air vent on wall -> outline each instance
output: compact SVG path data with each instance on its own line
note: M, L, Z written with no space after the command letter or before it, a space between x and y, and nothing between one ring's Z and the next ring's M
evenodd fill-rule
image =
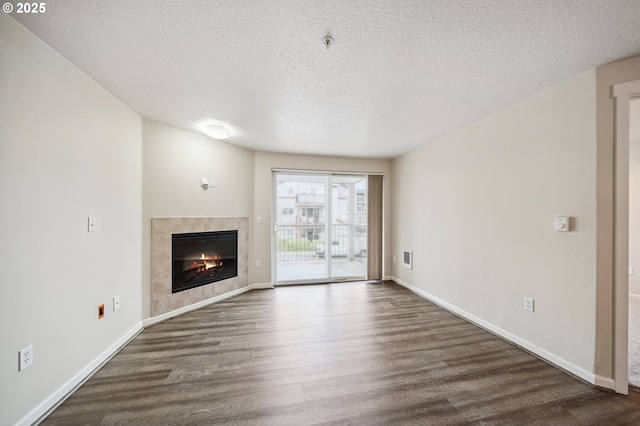
M403 250L403 267L410 269L412 269L413 261L413 255L412 251L407 250Z

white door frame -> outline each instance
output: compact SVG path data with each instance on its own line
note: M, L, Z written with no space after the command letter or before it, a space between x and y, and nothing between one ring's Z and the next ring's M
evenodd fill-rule
M614 269L613 273L614 291L614 332L613 336L614 344L614 370L615 392L628 395L628 260L629 228L629 132L630 124L629 115L631 99L640 95L640 80L617 84L612 86L612 95L615 105L614 113L615 119L614 128L615 136L614 200Z
M282 169L272 168L272 210L271 251L272 255L271 260L272 282L276 285L291 285L335 282L366 279L366 270L364 276L334 276L332 263L333 259L332 253L333 247L331 243L333 229L332 225L333 179L342 176L356 176L365 178L372 173L358 172L322 171L298 169ZM325 219L325 273L326 277L309 279L305 280L298 279L291 281L277 281L277 228L276 224L278 215L277 208L277 175L295 175L304 176L321 176L327 179L325 183L326 202L325 206L326 210ZM349 198L355 207L355 192ZM352 209L353 215L356 209Z

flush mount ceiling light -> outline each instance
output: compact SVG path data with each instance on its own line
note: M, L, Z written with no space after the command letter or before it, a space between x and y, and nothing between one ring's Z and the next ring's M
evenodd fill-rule
M230 136L231 132L225 126L217 124L208 124L204 126L204 132L212 138L217 139L224 139Z

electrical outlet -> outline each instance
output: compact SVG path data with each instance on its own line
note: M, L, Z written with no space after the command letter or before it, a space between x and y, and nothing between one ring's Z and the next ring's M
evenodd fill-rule
M524 297L524 302L523 309L532 312L534 312L534 298Z
M33 364L33 346L31 345L19 351L19 371L21 371L30 366Z
M628 266L628 275L634 275L634 267L632 266Z
M119 296L115 296L114 298L113 296L113 311L117 311L119 309L120 305Z
M256 268L260 268L261 266L261 260L256 260Z

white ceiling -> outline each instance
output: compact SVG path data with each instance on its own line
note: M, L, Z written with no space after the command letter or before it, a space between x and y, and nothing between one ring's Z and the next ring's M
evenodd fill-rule
M640 53L640 0L191 0L47 0L44 15L11 15L142 116L201 133L200 125L212 119L226 124L234 132L227 142L262 151L392 158L600 65ZM336 41L328 51L320 40L330 32Z

